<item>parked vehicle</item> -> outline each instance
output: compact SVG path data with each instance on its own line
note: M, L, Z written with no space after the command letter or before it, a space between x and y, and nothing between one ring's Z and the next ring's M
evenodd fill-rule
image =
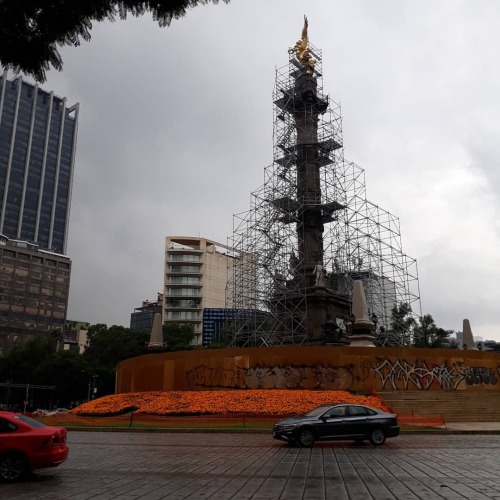
M40 409L38 409L34 411L31 416L39 417L44 416L48 416L48 415L50 412L50 410Z
M66 429L62 427L48 426L38 420L19 413L0 411L0 480L7 482L19 480L27 473L34 470L58 466L66 460L69 452L66 441Z
M305 447L311 447L316 440L352 440L358 443L368 440L375 446L383 445L386 438L398 436L400 429L395 414L387 413L367 406L351 404L338 404L336 405L323 405L315 408L304 415L285 419L276 423L273 428L273 437L291 444L298 444Z
M51 416L68 413L69 411L69 409L65 408L56 408L58 409L51 410L46 413L45 416Z

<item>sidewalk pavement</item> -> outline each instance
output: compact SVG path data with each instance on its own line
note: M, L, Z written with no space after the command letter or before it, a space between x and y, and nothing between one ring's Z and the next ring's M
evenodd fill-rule
M500 421L496 422L450 422L445 424L444 429L451 431L460 431L466 433L471 433L492 432L496 432L500 433Z
M385 446L356 445L352 442L332 442L318 443L311 448L290 447L273 439L271 434L231 434L212 431L212 433L142 433L118 434L114 432L71 432L68 437L70 449L69 459L58 468L42 470L22 482L0 485L0 498L12 500L54 499L88 500L354 500L500 500L500 435L465 435L445 433L406 434L394 439L389 439Z

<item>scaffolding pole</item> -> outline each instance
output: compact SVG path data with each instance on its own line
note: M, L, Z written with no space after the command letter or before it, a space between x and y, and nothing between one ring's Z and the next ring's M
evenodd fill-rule
M303 207L316 208L322 219L321 259L325 270L325 286L340 298L344 297L350 304L353 279L363 279L370 316L376 318L378 345L409 345L412 341L412 331L403 333L393 322L392 309L403 304L410 304L414 317L421 317L417 262L403 252L398 218L367 199L364 169L344 159L341 108L322 92L322 51L309 44L309 49L316 59L313 76L315 105L321 111L314 126L314 137L310 144L305 141L297 123L317 119L306 115L308 108L299 108L297 81L300 77L300 63L291 49L288 65L277 70L274 94L273 163L264 169L264 184L251 194L250 210L233 216L233 236L228 240L235 253L226 294L226 306L236 311L230 327L230 345L244 347L250 346L303 345L309 337L304 323L308 313L307 280L296 271L309 272L309 263L301 262L304 233L300 229L304 224ZM312 154L317 167L320 199L310 200L310 186L304 185L304 155ZM345 328L348 317L337 318L340 328Z

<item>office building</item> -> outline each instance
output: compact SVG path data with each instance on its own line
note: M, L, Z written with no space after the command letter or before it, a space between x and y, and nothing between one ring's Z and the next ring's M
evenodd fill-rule
M71 262L66 254L79 105L67 106L66 100L23 80L22 75L9 80L6 70L0 77L0 356L38 334L48 335L54 331L63 334L68 302Z
M24 81L22 75L8 81L6 70L0 78L0 235L37 244L39 248L53 251L60 254L66 253L71 191L75 153L79 104L67 107L66 100Z
M194 331L193 344L202 345L203 323L203 310L207 308L224 308L226 287L233 260L231 249L225 245L202 238L166 236L163 310L163 323L192 323Z
M18 240L10 240L4 236L0 236L0 356L5 355L13 348L21 345L38 334L48 335L55 331L63 333L67 311L71 266L71 262L69 258L63 255L39 249L36 245Z
M131 315L130 326L131 329L151 331L155 314L159 314L162 315L163 299L163 295L159 293L156 301L149 301L147 300L142 302L142 306L134 309L134 311Z

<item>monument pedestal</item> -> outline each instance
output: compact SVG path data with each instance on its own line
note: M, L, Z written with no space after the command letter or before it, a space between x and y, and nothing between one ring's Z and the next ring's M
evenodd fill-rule
M365 335L361 334L357 335L356 334L348 337L350 341L349 347L376 347L374 343L375 339L375 337L371 335L367 334Z
M288 329L294 332L294 336L298 339L302 333L304 337L303 344L311 346L322 346L330 340L341 345L346 345L347 342L334 338L328 339L325 335L324 326L328 316L335 318L344 318L348 317L349 311L349 304L348 297L337 293L327 287L320 285L313 285L299 291L290 291L283 294L277 295L274 298L277 304L283 304L282 312L277 306L277 313L279 317L281 312L285 322L289 321L290 311L292 309L298 320L301 325L300 330L295 330L295 324L288 324Z
M337 339L328 339L325 335L324 326L328 317L337 318L347 317L349 310L349 304L347 298L335 293L334 291L324 286L316 285L307 289L305 293L306 300L304 303L305 325L308 337L307 342L308 345L324 345L326 340L327 344L332 345L327 341L330 340L339 345L346 345Z

